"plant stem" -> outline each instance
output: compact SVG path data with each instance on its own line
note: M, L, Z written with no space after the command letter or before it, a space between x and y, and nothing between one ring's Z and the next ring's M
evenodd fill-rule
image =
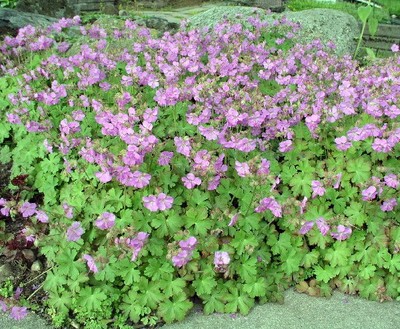
M39 278L40 277L54 268L54 266L52 266L52 267L41 273L32 279L28 281L23 284L22 283L22 287L23 287Z

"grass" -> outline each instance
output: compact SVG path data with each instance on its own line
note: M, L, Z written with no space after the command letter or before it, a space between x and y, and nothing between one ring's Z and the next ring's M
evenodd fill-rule
M395 15L399 17L400 17L400 0L373 0L377 3L383 6L388 10L390 15Z
M358 20L357 8L361 5L359 4L344 2L335 2L337 3L329 2L321 2L314 0L289 0L287 4L287 8L293 11L300 11L310 9L320 8L329 9L334 9L345 12L353 16ZM379 9L374 8L374 15L378 20L379 22L390 21L390 15L388 9L385 8ZM400 7L400 0L386 0L386 2L396 2Z

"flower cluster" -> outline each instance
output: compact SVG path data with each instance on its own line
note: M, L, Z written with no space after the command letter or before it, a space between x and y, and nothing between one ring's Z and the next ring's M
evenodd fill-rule
M197 239L192 236L188 238L188 239L179 241L179 245L180 247L178 253L174 256L172 257L172 261L173 265L179 268L180 268L187 264L191 259L193 254L193 250L194 250L197 244Z
M169 196L164 193L161 193L156 196L157 195L151 195L144 197L143 198L143 202L145 207L149 210L153 212L160 211L164 211L169 209L172 208L173 202L174 201L173 197Z
M135 238L116 238L114 241L115 245L122 245L129 248L132 252L131 262L132 261L136 261L140 252L144 246L148 239L149 235L148 233L144 232L138 232Z
M302 235L303 235L309 232L313 227L316 224L320 233L324 236L328 233L331 228L324 218L321 217L314 221L308 221L303 224L298 233ZM346 227L343 225L338 225L337 227L337 231L335 232L331 232L330 234L334 239L339 240L344 240L350 237L352 230L350 227Z

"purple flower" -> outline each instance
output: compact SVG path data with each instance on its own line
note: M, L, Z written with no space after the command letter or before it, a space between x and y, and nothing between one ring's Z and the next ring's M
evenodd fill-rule
M317 226L322 235L325 236L330 229L329 225L326 223L325 219L321 217L322 218L318 218L316 221Z
M283 153L284 152L288 152L292 150L293 149L292 142L291 140L285 140L287 141L280 142L279 147L279 151Z
M348 149L352 146L351 142L349 142L346 136L343 136L335 139L336 147L340 150L344 151Z
M371 186L366 189L362 191L362 200L367 201L374 200L377 194L377 190L375 186Z
M93 258L89 255L84 253L83 258L87 263L88 268L89 266L89 270L93 272L93 273L97 273L98 271L98 269L95 263Z
M144 203L144 206L149 210L153 212L157 211L159 210L158 205L158 201L156 196L154 195L150 195L146 197L143 197L142 199Z
M229 255L228 252L222 251L216 251L214 255L214 265L216 266L227 265L230 263L230 259L231 260Z
M185 187L189 189L193 189L195 186L200 185L202 181L201 180L201 179L197 177L192 173L190 173L186 176L181 178L183 182Z
M171 208L174 200L174 198L165 194L166 193L160 193L157 198L157 205L159 210L163 211Z
M396 189L398 188L399 184L399 182L397 178L397 175L393 174L389 174L384 177L385 184L390 187Z
M177 152L181 154L186 156L186 157L190 156L191 147L190 142L188 139L184 139L180 137L175 137L174 139L175 145L177 149Z
M73 218L73 208L66 203L64 202L62 206L63 207L65 216L70 219Z
M186 240L182 240L179 242L179 246L180 246L182 250L192 251L195 247L197 243L197 239L195 237L191 236Z
M270 210L274 216L278 217L282 217L282 211L281 207L277 201L273 198L265 198L260 201L260 205L257 207L255 209L256 212L263 212L267 210Z
M163 151L165 152L161 152L158 160L158 164L164 166L169 165L170 162L174 154L173 152Z
M27 316L28 312L26 307L21 307L15 306L11 308L10 316L15 320L21 320Z
M100 217L96 220L95 225L99 228L103 230L106 230L111 228L115 225L115 221L116 217L114 214L107 212L103 212Z
M337 232L331 232L331 236L337 240L344 240L348 238L351 234L352 233L352 229L350 227L346 227L342 225L338 225L337 230Z
M26 218L31 216L35 214L36 212L36 204L34 203L24 202L26 203L22 204L19 210L23 217Z
M395 198L391 198L391 199L384 201L380 208L381 208L382 211L386 212L391 211L397 206L397 202Z
M242 163L238 161L235 161L235 168L237 172L237 174L241 177L245 177L251 174L249 165L245 162Z
M391 47L391 51L395 53L399 52L399 45L395 44L394 43Z
M0 300L0 310L1 308L2 312L6 312L8 310L8 306L7 305L4 301Z
M303 235L307 233L311 230L314 225L314 221L308 221L304 223L300 229L298 233Z
M259 168L257 172L257 175L268 175L270 171L270 162L267 160L263 158L262 160L261 158L261 163Z
M231 219L228 225L229 226L234 226L236 223L238 219L239 214L235 214Z
M143 173L139 171L135 171L132 175L132 185L137 188L142 188L148 185L150 181L151 177L151 175L144 173Z
M315 198L317 196L323 196L325 193L325 188L323 187L321 182L317 181L313 180L315 181L312 181L311 186L313 190L312 198Z
M303 214L308 200L307 196L306 198L305 196L300 204L300 214Z
M95 176L101 181L99 182L106 183L112 180L112 176L111 175L108 171L103 171L95 173Z
M375 138L374 142L372 144L372 149L377 152L386 153L390 152L392 149L391 145L389 144L388 140L379 138Z
M70 241L77 241L85 231L84 230L81 226L81 223L79 222L73 222L67 231L67 240Z
M48 218L47 214L43 211L39 210L40 211L36 211L36 218L39 222L44 223L48 223Z
M173 265L179 268L180 268L187 264L190 259L191 259L192 253L191 251L185 250L181 250L178 254L172 257L172 261Z
M336 181L333 186L334 189L338 189L340 185L342 177L342 173L338 173L340 174L336 175Z

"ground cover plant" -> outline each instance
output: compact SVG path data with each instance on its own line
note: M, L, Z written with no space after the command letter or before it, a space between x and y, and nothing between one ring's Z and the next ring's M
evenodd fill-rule
M377 61L364 67L350 57L338 58L331 54L332 43L325 47L318 40L306 46L296 45L293 38L297 26L283 19L270 25L253 16L245 25L223 21L212 31L193 29L183 24L180 32L155 38L150 31L127 20L122 27L106 30L100 25L81 26L79 17L61 20L44 31L27 26L20 30L16 38L7 37L0 46L3 76L0 80L2 119L0 124L1 162L12 164L9 191L0 201L3 231L9 222L23 222L18 246L10 249L11 236L3 241L2 252L12 249L14 257L25 257L22 251L33 246L46 263L46 268L24 284L36 293L42 292L47 310L56 327L85 324L85 328L126 328L132 324L154 325L183 319L198 298L203 304L205 313L222 312L247 314L255 303L282 302L283 291L292 285L312 295L329 296L334 288L373 300L399 299L400 243L399 197L400 85L400 56ZM26 315L29 300L20 289L17 299L11 283L3 284L1 307L17 319ZM80 33L79 44L72 44L71 35Z

